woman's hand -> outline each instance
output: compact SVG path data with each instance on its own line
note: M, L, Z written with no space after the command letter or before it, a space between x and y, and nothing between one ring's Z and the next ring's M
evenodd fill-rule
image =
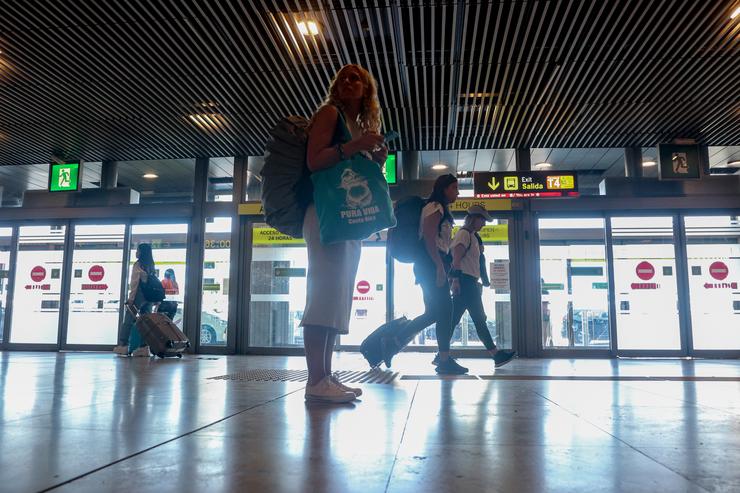
M436 285L437 287L441 287L445 284L447 277L446 273L443 267L439 266L436 271Z
M359 137L352 140L343 146L344 148L350 150L344 154L349 158L353 154L364 151L370 153L375 149L379 147L383 144L384 140L383 136L377 133L366 133Z
M382 145L380 149L372 152L372 160L380 165L384 164L388 156L388 150L386 146Z

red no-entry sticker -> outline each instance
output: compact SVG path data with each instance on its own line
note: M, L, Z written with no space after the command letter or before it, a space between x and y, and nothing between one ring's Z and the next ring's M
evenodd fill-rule
M358 282L356 288L359 293L364 294L368 293L370 290L370 286L368 281L363 280Z
M710 275L715 279L720 281L726 279L729 273L728 266L724 263L720 261L716 261L710 265L709 270Z
M636 273L639 278L646 281L652 279L655 274L655 270L652 264L646 261L643 261L638 264L636 268Z
M88 270L88 275L89 279L93 282L98 282L102 280L105 274L104 268L100 265L94 265Z
M35 266L31 271L31 279L35 282L40 282L44 280L46 276L46 271L44 267L40 266Z

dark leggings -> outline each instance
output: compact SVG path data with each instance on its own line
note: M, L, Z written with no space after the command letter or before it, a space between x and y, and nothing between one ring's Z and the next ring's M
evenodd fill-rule
M415 264L414 269L418 284L422 287L425 312L414 319L405 327L404 334L416 334L435 323L437 341L440 352L449 352L454 325L452 323L452 301L449 284L446 278L444 285L440 287L436 286L436 269L430 260L427 262Z
M493 342L486 323L487 317L483 306L481 289L476 278L463 274L460 278L460 294L453 297L453 309L452 324L453 330L459 324L463 314L467 310L474 323L479 338L488 351L496 349L495 343Z

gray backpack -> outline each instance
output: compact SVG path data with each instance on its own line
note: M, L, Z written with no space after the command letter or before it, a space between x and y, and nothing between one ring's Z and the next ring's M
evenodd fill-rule
M295 238L303 238L302 228L306 209L313 199L313 187L306 161L306 154L309 120L299 116L290 116L280 120L270 132L270 137L266 145L264 166L261 172L262 180L262 201L266 223L282 233Z

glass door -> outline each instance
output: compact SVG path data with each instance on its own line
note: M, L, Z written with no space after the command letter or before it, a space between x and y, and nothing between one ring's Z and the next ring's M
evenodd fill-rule
M122 223L113 225L74 225L74 245L67 324L67 332L66 343L70 345L116 345L119 321L125 227Z
M740 350L740 222L737 216L691 216L684 218L686 235L693 349L698 350Z
M484 252L491 286L482 290L483 303L487 318L488 329L497 347L509 350L512 346L512 317L510 281L509 230L509 220L496 218L479 232L484 244ZM394 261L394 309L393 318L407 317L411 319L422 314L424 310L423 297L421 287L415 284L415 277L413 273L413 264ZM483 344L479 339L472 320L467 311L454 331L451 343L452 348L483 348ZM414 346L437 346L435 326L431 325L419 333L410 344ZM457 219L455 223L455 232L463 225L465 221Z
M136 248L141 243L147 243L151 244L157 277L163 282L166 294L166 300L176 302L177 308L173 315L173 321L182 331L183 327L183 305L185 289L186 269L186 256L188 224L184 223L168 223L164 224L136 224L131 227L131 248L127 275L130 277L131 268L136 261ZM127 297L128 289L125 294Z
M45 344L54 345L58 343L59 322L66 227L62 225L52 226L19 226L18 249L14 285L10 343L19 344Z
M541 218L539 222L542 327L542 343L544 348L593 348L610 349L609 301L605 225L604 218Z
M204 259L202 274L202 286L200 344L204 346L225 346L227 342L227 334L229 307L231 235L232 221L230 217L207 218L205 230ZM173 294L178 294L176 285L164 287L170 287Z
M4 341L4 330L5 318L8 296L8 288L10 268L10 255L12 244L12 228L4 227L0 229L0 342Z
M681 350L681 345L673 220L672 216L654 217L611 217L616 307L617 346L619 350Z

